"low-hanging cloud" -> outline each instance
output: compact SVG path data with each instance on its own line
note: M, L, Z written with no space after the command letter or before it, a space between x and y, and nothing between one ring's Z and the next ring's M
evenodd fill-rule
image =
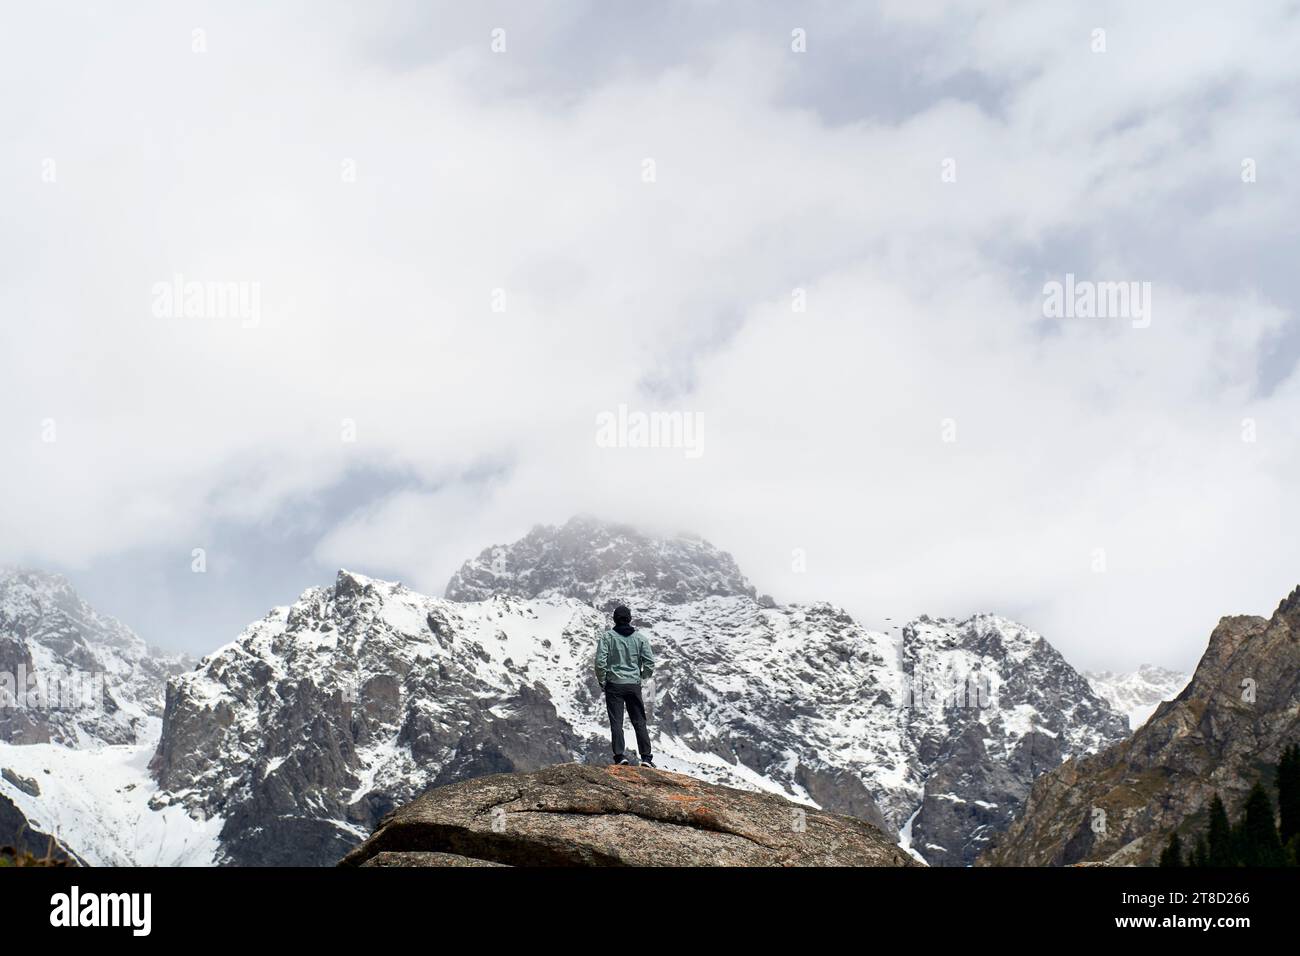
M4 468L2 559L78 568L125 553L187 556L222 524L269 525L362 469L403 479L327 518L311 554L321 564L380 569L435 592L466 555L582 510L659 529L694 529L733 551L759 587L784 599L833 599L872 624L913 614L1009 613L1038 628L1080 665L1191 664L1219 613L1264 611L1297 581L1297 527L1285 504L1297 463L1295 355L1279 348L1295 325L1296 282L1259 250L1295 247L1293 170L1300 162L1294 13L1284 4L1260 4L1250 18L1160 4L1070 13L1011 3L986 13L966 4L912 5L721 14L709 4L674 7L700 27L638 42L612 15L575 8L547 23L504 9L474 16L397 4L390 31L329 5L302 20L253 7L46 8L0 38L0 73L25 92L2 105L7 216L0 222ZM1150 284L1149 316L1056 317L1044 309L1044 287L1067 280ZM599 440L599 421L620 411L692 415L698 450ZM876 91L827 82L877 55L904 89L883 110ZM157 288L197 282L204 309L156 308ZM243 595L251 617L294 595ZM806 53L790 49L793 28L807 30ZM598 41L602 54L562 60Z

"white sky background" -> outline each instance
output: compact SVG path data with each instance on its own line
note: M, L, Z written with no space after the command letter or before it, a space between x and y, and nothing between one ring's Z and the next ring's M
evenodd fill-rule
M437 8L422 4L78 4L6 5L0 17L0 446L0 560L65 569L92 600L158 643L203 652L340 565L397 578L436 594L465 557L581 511L664 530L693 530L732 552L759 588L783 600L834 600L865 621L997 611L1037 628L1079 667L1192 666L1220 614L1269 612L1300 579L1298 327L1300 24L1293 4L1254 2L1245 11L1184 3L788 5L667 4L650 11L594 3ZM1152 283L1151 327L1119 319L1045 319L1042 286L1064 277ZM703 415L703 453L596 446L595 416L619 406ZM180 272L189 281L259 283L261 320L155 317L152 287ZM194 547L209 549L210 574L189 574ZM791 29L807 30L807 53L791 52ZM507 52L490 52L492 28L506 29ZM1091 52L1093 28L1106 29L1106 53ZM1244 158L1257 162L1257 182L1241 182ZM506 312L491 311L492 289L506 290ZM956 160L957 182L940 180L944 159ZM806 312L791 311L794 288L806 289ZM356 421L356 442L341 441L343 418ZM807 572L792 572L794 548L807 552ZM207 52L192 52L193 29L205 30Z

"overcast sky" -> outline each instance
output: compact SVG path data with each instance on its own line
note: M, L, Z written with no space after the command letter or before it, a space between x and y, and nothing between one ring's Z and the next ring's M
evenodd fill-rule
M1300 26L1295 5L956 3L167 3L5 4L0 29L0 561L64 570L91 601L160 645L203 653L232 639L244 624L347 566L439 594L452 570L482 548L583 511L660 530L693 530L732 552L758 587L782 600L831 599L873 626L917 614L1005 613L1039 630L1079 667L1192 666L1221 614L1268 613L1300 579L1300 320L1300 122ZM684 413L700 426L697 449L604 446L596 419L619 408ZM1066 278L1149 289L1147 316L1049 316L1043 287ZM247 306L190 311L164 298L177 280L206 292L234 282Z

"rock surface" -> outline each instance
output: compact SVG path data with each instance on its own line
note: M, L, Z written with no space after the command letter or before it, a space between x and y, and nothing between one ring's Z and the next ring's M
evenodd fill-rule
M0 847L15 848L19 854L30 854L38 858L44 858L48 855L54 859L74 863L79 862L57 839L39 829L35 824L28 820L19 808L4 795L0 793Z
M979 861L980 865L1040 866L1100 862L1114 865L1154 863L1172 831L1180 827L1185 837L1200 830L1206 810L1217 791L1231 816L1237 815L1254 783L1287 744L1300 740L1300 591L1297 587L1269 619L1256 616L1227 616L1218 623L1190 683L1175 700L1161 704L1151 718L1130 738L1095 755L1069 761L1037 781L1021 816Z
M529 773L492 775L436 788L388 816L372 836L343 859L342 865L356 865L671 866L906 866L916 864L882 832L863 821L799 806L775 795L742 791L708 784L685 775L636 767L599 767L565 763Z
M30 796L39 797L41 792L38 782L33 778L20 775L9 768L0 768L0 779L8 782L16 787L22 792Z

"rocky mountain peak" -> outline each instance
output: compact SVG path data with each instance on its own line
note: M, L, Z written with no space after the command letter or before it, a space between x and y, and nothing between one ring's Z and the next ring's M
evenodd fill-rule
M67 651L76 643L118 647L142 654L147 650L141 639L118 621L99 614L81 599L64 575L39 570L16 568L0 569L0 627L20 636L41 642L55 649Z
M923 781L920 803L907 824L908 843L931 864L969 865L997 832L1009 825L1036 777L1070 757L1089 753L1125 737L1128 722L1097 695L1051 644L1028 627L993 614L979 614L965 620L923 617L904 626L900 646L906 732L914 747L918 778Z
M681 534L670 537L653 537L631 526L579 515L560 526L538 525L513 544L491 546L463 565L451 578L444 593L453 601L478 601L499 593L528 598L567 596L607 611L621 601L633 607L655 604L680 605L710 597L745 596L770 606L771 598L760 599L731 556L697 536Z
M337 573L335 580L334 590L336 598L356 593L363 593L367 587L372 585L372 579L364 575L345 569L340 569Z

